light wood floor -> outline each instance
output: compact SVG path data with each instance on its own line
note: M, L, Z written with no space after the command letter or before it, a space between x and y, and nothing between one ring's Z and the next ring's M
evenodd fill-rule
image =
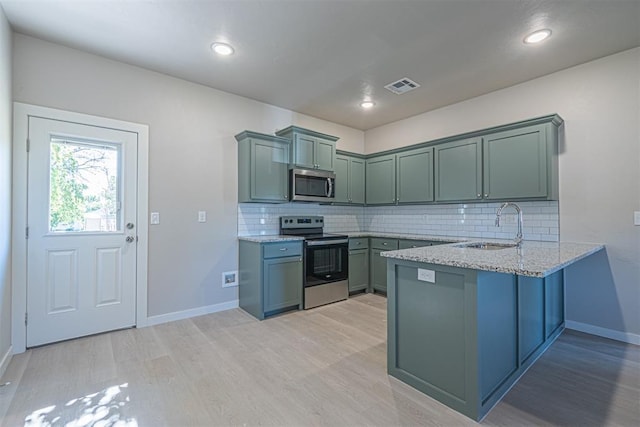
M238 309L147 328L124 330L37 348L15 356L1 382L11 381L11 385L0 388L0 414L4 426L37 425L117 425L161 426L261 425L294 426L318 425L345 426L367 425L457 426L475 423L386 374L386 298L368 294L316 309L291 313L260 322ZM583 334L565 332L484 420L484 425L640 425L640 348Z

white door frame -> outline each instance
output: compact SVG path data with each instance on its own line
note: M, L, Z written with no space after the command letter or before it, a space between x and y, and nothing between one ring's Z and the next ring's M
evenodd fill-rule
M28 169L27 144L29 117L38 117L127 131L138 134L137 211L137 234L138 232L136 279L136 327L147 326L147 287L148 251L148 171L149 131L148 126L129 122L21 103L14 101L13 146L12 253L12 346L14 355L26 351L26 332L25 315L27 308L27 241L26 237L27 217L27 199Z

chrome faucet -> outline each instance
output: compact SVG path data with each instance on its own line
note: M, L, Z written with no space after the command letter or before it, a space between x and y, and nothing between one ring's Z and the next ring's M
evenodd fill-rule
M496 215L495 224L497 227L500 226L501 215L504 208L509 206L513 206L517 213L518 217L518 229L516 237L515 242L518 248L523 240L523 232L522 234L523 222L522 210L516 203L510 202L504 202L498 209Z

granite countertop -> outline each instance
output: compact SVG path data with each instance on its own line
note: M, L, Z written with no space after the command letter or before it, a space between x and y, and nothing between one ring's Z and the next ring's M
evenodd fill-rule
M305 239L299 236L277 235L254 235L252 236L238 236L238 240L241 240L258 243L270 243L274 242L295 241L301 241Z
M412 234L402 233L369 232L345 232L336 234L344 234L354 238L359 237L367 237L390 238L396 239L419 240L450 242L465 242L470 240L470 238L458 237L453 236L431 235Z
M496 250L488 250L460 247L460 243L382 252L382 256L389 258L481 270L507 273L535 277L545 277L563 268L604 248L602 244L585 243L553 242L523 241L520 248L508 248ZM468 239L468 242L479 241L501 243L514 243L510 240L482 239Z

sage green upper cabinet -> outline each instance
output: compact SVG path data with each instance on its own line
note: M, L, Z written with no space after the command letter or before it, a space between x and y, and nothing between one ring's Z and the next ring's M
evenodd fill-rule
M396 203L396 154L368 158L366 161L366 205L385 204L392 204Z
M336 151L336 142L339 138L314 131L294 126L290 126L277 132L276 135L289 139L291 142L291 166L312 169L318 169L330 171L335 171Z
M364 204L365 200L365 160L361 158L340 154L336 154L335 171L336 176L335 187L335 198L334 203L355 204Z
M431 202L434 200L433 165L433 147L404 151L397 154L397 169L396 198L398 203L418 203Z
M238 202L288 203L288 175L290 142L285 138L249 131L245 131L235 136L238 143Z
M435 200L439 202L450 202L477 200L482 200L482 142L480 138L472 138L464 140L445 143L434 146L435 195Z
M483 137L484 171L483 185L484 189L483 198L490 200L517 199L548 198L554 199L553 190L554 186L548 181L554 179L550 173L553 169L554 145L549 143L548 138L550 124L543 124L534 126L491 134Z

